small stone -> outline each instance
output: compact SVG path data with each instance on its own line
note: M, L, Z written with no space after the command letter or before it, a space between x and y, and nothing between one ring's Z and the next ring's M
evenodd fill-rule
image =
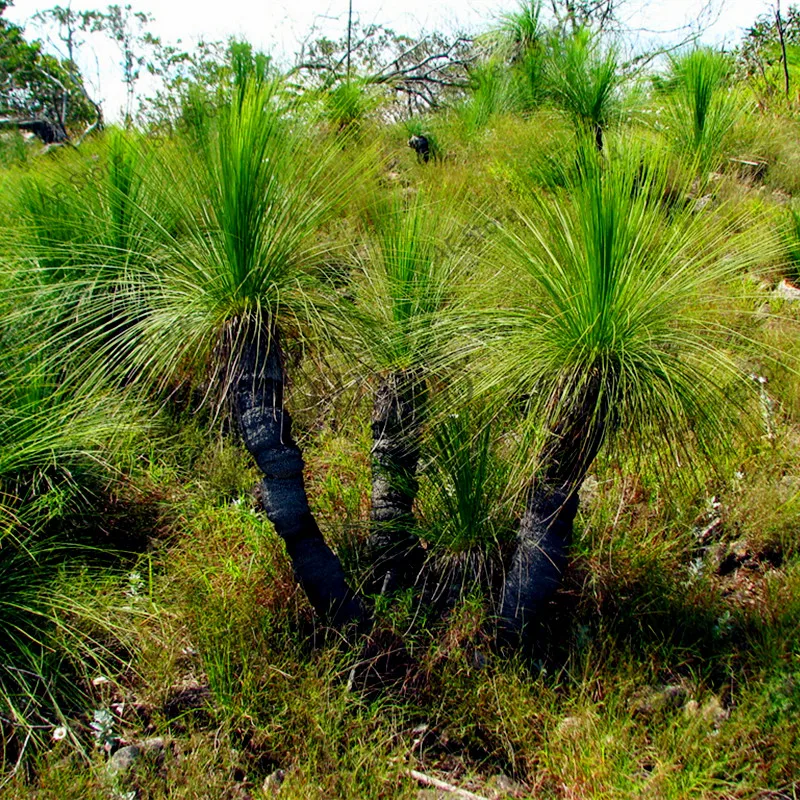
M109 774L115 777L123 775L128 772L139 758L141 754L140 748L134 745L128 745L117 750L110 758L107 765L107 770Z
M800 300L800 288L793 285L784 278L777 286L774 292L785 300L794 301Z
M649 716L669 710L677 709L683 707L688 698L688 692L684 687L677 685L670 685L657 689L646 689L639 692L632 699L630 706L632 713Z
M165 745L163 737L154 737L153 738L149 738L143 741L140 746L144 751L154 753L159 753L164 750Z
M590 474L591 475L587 475L579 489L579 497L581 506L585 507L590 505L596 498L599 493L599 482L595 476Z
M705 720L710 723L716 728L719 728L724 721L729 717L729 711L723 708L722 704L716 696L712 696L708 701L706 701L700 709L700 713Z
M262 791L268 796L277 796L285 779L286 774L284 769L277 769L266 777L262 785Z
M698 702L692 699L687 702L683 709L684 713L687 717L693 717L697 716L700 707Z
M498 773L490 778L487 784L488 789L495 800L503 800L507 798L525 797L526 791L524 786L503 773Z

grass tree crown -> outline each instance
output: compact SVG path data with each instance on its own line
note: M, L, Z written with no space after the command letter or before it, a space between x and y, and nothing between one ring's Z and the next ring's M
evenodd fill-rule
M499 398L523 398L537 429L555 446L572 434L586 445L589 461L596 449L591 440L626 431L648 439L655 431L684 433L689 429L709 444L719 433L718 423L729 410L734 418L739 411L725 407L749 381L739 355L748 344L708 302L736 278L751 256L738 252L733 235L734 224L685 206L668 210L663 203L666 177L656 165L635 155L613 156L606 163L587 147L578 176L557 203L540 198L528 209L519 211L516 225L506 228L494 253L499 287L505 287L492 313L493 324L484 331L483 366L476 387ZM578 454L574 478L589 465Z

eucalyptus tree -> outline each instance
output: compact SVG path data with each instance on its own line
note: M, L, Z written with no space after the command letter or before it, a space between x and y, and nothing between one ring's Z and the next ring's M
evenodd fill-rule
M421 191L407 201L400 196L378 222L377 230L364 247L356 274L357 303L353 314L359 343L368 356L368 366L377 377L372 414L372 491L370 549L375 589L386 591L410 582L419 570L424 554L417 538L413 507L418 487L417 476L423 427L427 414L431 378L441 344L437 329L447 305L464 274L465 262L453 207L456 198L434 202Z
M534 444L524 470L524 509L519 523L516 548L508 569L500 607L501 628L515 635L539 612L561 582L578 503L578 489L601 448L627 444L670 451L711 452L730 421L740 419L750 382L735 349L748 346L707 302L743 267L730 240L737 219L723 225L709 215L662 208L663 178L652 164L643 170L640 155L604 164L590 149L572 189L555 199L537 200L531 210L519 210L517 224L504 230L493 265L494 285L507 288L488 317L475 387L505 407L521 402L527 412L524 425Z

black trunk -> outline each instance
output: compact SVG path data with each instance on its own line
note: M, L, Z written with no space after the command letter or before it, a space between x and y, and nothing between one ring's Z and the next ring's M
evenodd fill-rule
M598 152L602 153L604 149L604 138L603 129L601 125L596 124L594 127L595 141L595 145Z
M264 475L261 485L262 502L267 516L285 543L296 577L317 613L326 621L337 626L364 619L364 609L359 599L347 584L340 561L326 543L310 510L303 480L304 462L299 448L292 438L290 413L283 406L284 378L280 345L276 334L260 330L238 336L238 368L231 390L234 409L243 441Z
M602 394L598 381L590 380L577 391L576 402L564 405L562 416L552 427L550 441L542 455L540 475L531 486L517 536L517 545L506 576L501 603L499 625L501 634L508 638L524 637L526 626L539 615L561 584L567 561L574 519L578 509L578 490L601 446L607 429L614 422L608 406L608 396Z
M500 631L507 636L519 636L527 624L535 618L560 586L570 543L573 523L578 507L577 492L568 493L546 486L537 486L531 489L525 511L520 522L517 545L506 575L500 611Z
M61 144L67 142L69 138L62 124L58 123L54 123L44 118L36 119L26 119L4 118L0 120L0 128L10 127L29 132L35 134L45 145L56 144Z
M420 429L425 403L424 388L415 372L399 371L382 377L374 400L372 420L372 473L371 532L369 542L373 587L378 591L385 592L412 583L422 565L424 552L414 531L415 523L412 509L418 486L416 475L420 454Z

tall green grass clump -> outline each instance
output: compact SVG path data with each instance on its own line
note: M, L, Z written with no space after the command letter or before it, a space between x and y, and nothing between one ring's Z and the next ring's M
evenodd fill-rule
M428 404L443 346L439 326L465 272L466 254L459 239L454 199L441 197L436 202L420 191L408 201L399 195L381 217L353 276L358 299L352 316L356 338L368 360L366 366L375 376L372 416L372 497L370 546L375 582L388 586L407 581L419 567L422 554L416 537L413 506L418 486L416 475L420 454L422 434L428 415Z
M29 743L43 744L85 695L73 678L89 664L87 643L97 652L101 652L75 621L85 610L63 593L63 576L98 556L99 552L71 529L71 519L87 507L112 476L109 458L112 448L136 427L133 410L108 397L86 395L55 385L41 364L11 365L5 357L0 394L0 710L6 747L5 759L22 758Z
M518 224L505 230L498 250L495 286L511 287L494 309L484 335L484 363L475 389L509 405L522 396L534 436L525 486L526 506L518 534L518 545L505 587L502 617L517 630L532 618L560 580L578 501L577 491L600 449L612 443L636 444L647 452L654 437L665 437L679 463L688 457L679 450L691 441L702 452L712 453L731 421L742 420L743 397L754 395L742 358L750 344L711 309L707 299L736 277L752 256L730 252L733 226L687 210L667 212L662 203L665 176L657 164L644 171L635 148L607 164L591 149L584 155L578 181L555 202L538 198L531 211L519 211Z
M604 133L608 126L620 118L623 107L622 89L624 81L615 47L606 45L588 30L583 28L561 40L553 42L547 67L547 82L549 94L555 104L567 114L580 129L593 135L598 152L604 148Z
M519 88L512 73L506 65L496 60L491 60L487 62L475 65L470 72L470 90L468 96L456 110L468 137L473 136L487 127L493 117L517 111L520 104Z
M734 64L727 54L711 48L697 48L686 53L672 58L665 86L671 90L672 96L667 105L667 119L670 134L676 147L687 152L698 161L702 168L711 168L721 160L726 140L739 114L740 104L730 82Z
M516 86L516 104L521 111L530 112L540 105L546 95L546 63L550 38L549 33L542 21L541 3L534 0L521 0L516 9L502 14L498 27L486 34L483 39L494 58L507 65Z

